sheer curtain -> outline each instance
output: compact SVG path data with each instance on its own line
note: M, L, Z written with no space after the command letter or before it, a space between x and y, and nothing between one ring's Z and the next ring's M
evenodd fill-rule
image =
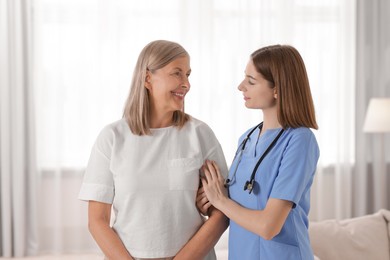
M31 67L33 55L31 45L31 8L30 1L16 0L0 0L0 7L0 130L0 256L10 257L36 253L37 249L36 200L36 172L34 122L34 106Z
M321 148L321 156L313 192L312 220L333 217L349 217L352 213L352 169L355 163L355 71L355 0L319 1L303 0L285 1L181 0L112 1L104 0L36 0L34 6L34 35L35 71L38 160L42 185L39 193L40 211L39 223L41 251L89 251L97 248L87 232L86 213L86 204L76 200L85 166L94 140L103 126L120 118L129 87L132 71L139 53L148 42L157 39L166 39L176 41L183 45L191 55L191 90L186 99L186 111L209 124L216 134L230 164L235 151L238 138L244 131L261 120L261 112L246 109L237 87L243 77L245 66L251 52L262 46L279 43L293 45L301 52L306 64L312 88L320 130L315 132Z
M387 27L390 23L390 2L385 0L377 0L369 2L362 0L357 0L357 49L356 98L357 102L356 107L356 127L357 131L356 140L357 151L356 158L356 173L354 195L356 199L354 202L354 211L356 215L361 215L379 210L381 208L390 209L390 193L388 188L390 185L390 170L388 166L390 159L388 147L390 147L389 133L382 140L378 134L368 134L362 132L362 128L366 111L370 98L375 97L390 97L390 76L388 72L390 67L390 32ZM385 142L384 146L387 150L385 153L385 173L380 172L381 142ZM381 174L384 174L385 185L382 186L381 179ZM377 196L384 193L384 197ZM385 186L385 191L381 190Z

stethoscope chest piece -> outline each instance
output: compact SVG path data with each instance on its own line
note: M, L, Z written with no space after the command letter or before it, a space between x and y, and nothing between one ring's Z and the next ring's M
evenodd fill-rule
M255 182L255 180L253 179L249 180L247 180L244 186L244 191L248 190L249 194L251 194L253 190Z

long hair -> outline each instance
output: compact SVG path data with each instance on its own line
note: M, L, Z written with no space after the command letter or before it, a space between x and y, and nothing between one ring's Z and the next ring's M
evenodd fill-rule
M139 56L134 70L130 88L130 92L125 105L123 116L126 120L132 133L138 135L150 135L150 123L151 113L149 92L145 86L145 82L147 71L153 72L165 66L177 58L185 56L189 57L189 55L183 47L177 43L163 40L157 40L150 43L144 47ZM189 115L184 114L184 107L182 112L178 110L174 112L172 120L174 126L181 128L189 119Z
M283 128L292 127L290 128L305 127L318 129L315 116L315 111L308 78L304 62L300 54L294 47L287 45L272 45L257 50L251 54L251 58L258 73L260 73L265 79L271 83L272 87L276 87L277 99L277 112L278 120Z

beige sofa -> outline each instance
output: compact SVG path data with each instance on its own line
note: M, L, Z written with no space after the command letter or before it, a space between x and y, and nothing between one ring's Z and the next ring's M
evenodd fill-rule
M381 210L374 214L356 218L347 219L339 221L335 220L327 220L316 222L310 222L309 231L312 247L315 255L321 260L390 260L390 211L386 210Z
M313 250L316 257L315 259L326 260L390 260L390 211L386 210L381 210L374 214L357 218L347 219L339 221L335 220L327 220L316 222L310 222L309 228L309 232ZM228 232L225 232L218 243L215 248L218 260L228 260L228 245L227 240Z

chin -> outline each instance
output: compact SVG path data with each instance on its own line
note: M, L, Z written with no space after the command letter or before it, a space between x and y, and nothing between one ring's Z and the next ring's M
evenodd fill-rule
M183 107L174 107L172 110L173 112L178 111L182 111L183 109Z
M246 108L251 109L260 109L258 107L248 106L250 105L246 105L245 104Z
M175 111L178 110L183 110L184 106L184 104L182 104L174 106Z

